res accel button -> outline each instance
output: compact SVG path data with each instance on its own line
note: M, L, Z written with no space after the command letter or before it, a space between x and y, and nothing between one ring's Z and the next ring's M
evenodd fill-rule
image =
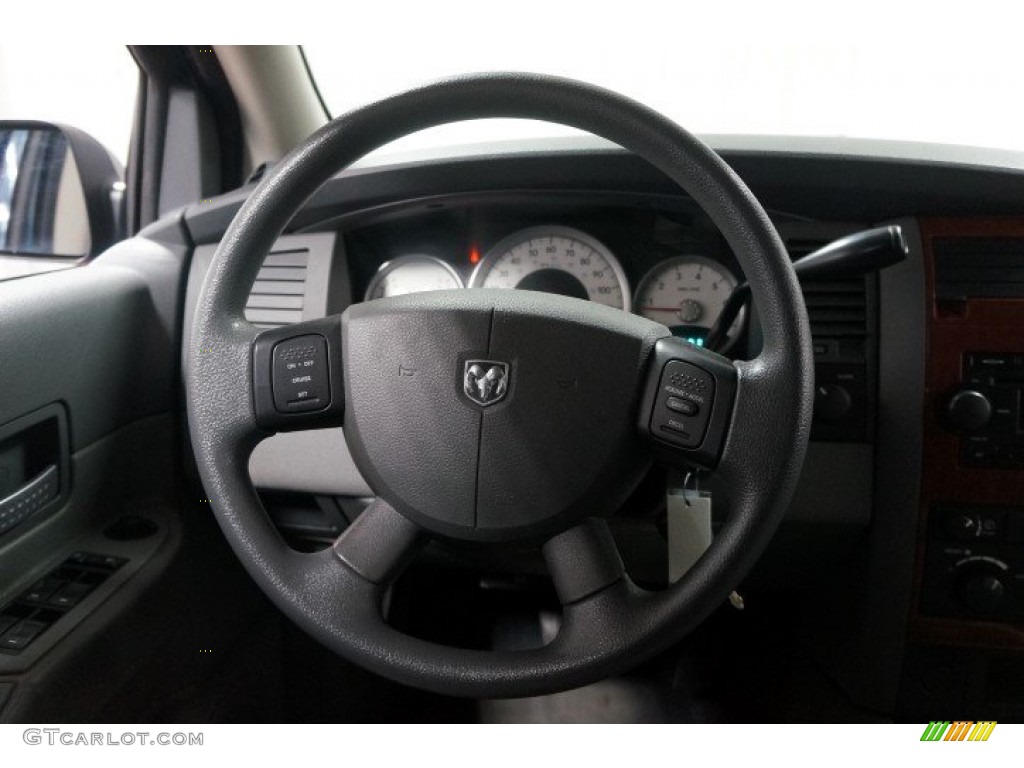
M693 416L697 414L698 410L697 404L691 400L672 396L666 399L666 406L668 409L686 416Z
M272 354L272 384L274 404L277 411L283 413L294 413L319 410L328 407L331 397L329 381L327 344L325 339L317 334L309 334L281 341L274 346Z

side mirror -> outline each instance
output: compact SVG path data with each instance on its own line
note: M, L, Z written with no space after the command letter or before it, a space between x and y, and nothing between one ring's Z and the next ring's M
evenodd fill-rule
M72 127L32 121L0 121L0 253L22 256L48 256L79 258L96 255L123 237L123 172L108 151L93 137Z

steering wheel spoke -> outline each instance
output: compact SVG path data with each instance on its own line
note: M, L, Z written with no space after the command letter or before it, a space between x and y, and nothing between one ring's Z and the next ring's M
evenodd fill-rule
M639 427L641 434L653 443L655 455L669 466L695 466L714 469L722 455L730 427L737 387L737 369L731 361L711 351L671 336L658 339L652 352L640 408Z
M561 603L566 606L576 604L623 580L625 576L622 560L607 524L604 520L592 518L552 538L545 543L542 551Z
M344 396L340 315L323 318L264 331L252 343L252 385L256 422L263 430L279 432L322 428L341 425L344 414Z
M365 580L381 586L391 583L404 569L426 538L419 527L396 511L384 500L377 497L338 538L333 547L334 553L339 560Z

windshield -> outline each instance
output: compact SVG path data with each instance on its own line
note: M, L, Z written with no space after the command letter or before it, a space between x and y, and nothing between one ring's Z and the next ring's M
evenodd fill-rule
M353 29L365 23L366 31L349 34L339 43L309 45L304 48L313 74L332 115L433 79L474 71L518 70L570 76L607 87L652 106L697 134L842 137L963 145L1014 150L1024 149L1024 99L1018 98L1022 68L1018 45L999 45L988 35L928 36L915 27L903 27L883 45L878 34L851 35L837 41L833 30L813 35L779 17L767 15L754 22L763 26L760 43L733 36L731 29L667 19L661 25L651 15L585 14L549 2L542 16L522 11L475 25L469 17L431 24L426 17L382 28L379 19L353 19ZM424 132L391 145L389 151L527 137L566 135L573 132L563 127L519 121L477 121Z

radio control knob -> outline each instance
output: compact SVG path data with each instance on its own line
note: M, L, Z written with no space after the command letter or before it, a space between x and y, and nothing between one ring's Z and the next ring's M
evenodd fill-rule
M964 389L956 392L950 396L945 407L945 420L948 427L953 431L961 433L969 433L976 432L984 428L989 422L992 416L992 404L986 395L974 389Z

